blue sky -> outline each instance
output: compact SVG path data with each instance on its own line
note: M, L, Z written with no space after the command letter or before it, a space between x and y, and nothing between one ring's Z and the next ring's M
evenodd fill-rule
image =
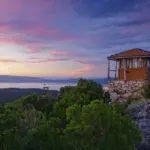
M107 73L107 56L125 50L136 48L141 48L146 50L150 50L150 0L10 0L12 1L4 0L0 0L0 74L15 75L39 76L48 77L105 77Z

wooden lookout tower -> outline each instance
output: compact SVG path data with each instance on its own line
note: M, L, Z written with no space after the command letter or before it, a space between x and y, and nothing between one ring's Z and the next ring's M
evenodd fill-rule
M127 81L134 80L146 80L150 81L150 51L146 51L141 49L136 48L134 49L129 50L116 54L112 55L108 57L108 79L110 80L112 76L111 77L111 72L113 71L115 75L115 79L118 80L123 80ZM115 61L115 69L113 69L112 70L110 61Z

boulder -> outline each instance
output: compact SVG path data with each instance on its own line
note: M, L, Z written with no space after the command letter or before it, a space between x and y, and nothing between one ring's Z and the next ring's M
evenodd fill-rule
M132 96L133 99L139 99L143 98L142 94L139 92L134 92Z
M131 97L132 95L133 94L129 92L121 96L125 99L127 99Z
M113 92L110 93L110 98L112 101L113 102L118 100L119 99L119 95L117 93Z
M125 104L126 103L126 99L121 98L117 101L121 104Z

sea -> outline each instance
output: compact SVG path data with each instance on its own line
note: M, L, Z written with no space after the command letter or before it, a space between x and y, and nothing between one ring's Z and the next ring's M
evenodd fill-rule
M49 87L50 90L58 90L62 87L67 86L75 86L78 84L76 83L58 83L60 82L54 83L55 82L51 83L50 82L48 83L43 83L45 84L39 83L34 83L36 82L32 83L33 82L29 83L22 83L18 82L20 83L8 82L1 82L0 84L0 88L34 88L43 89L43 87ZM105 86L104 84L103 86Z

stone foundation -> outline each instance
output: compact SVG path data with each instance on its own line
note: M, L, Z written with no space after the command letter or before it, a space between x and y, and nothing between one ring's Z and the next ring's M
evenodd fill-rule
M148 83L147 82L146 80L141 80L125 81L120 81L116 80L114 81L110 81L110 82L108 87L109 91L112 101L125 101L131 99L139 99L143 98L143 90L144 86Z

